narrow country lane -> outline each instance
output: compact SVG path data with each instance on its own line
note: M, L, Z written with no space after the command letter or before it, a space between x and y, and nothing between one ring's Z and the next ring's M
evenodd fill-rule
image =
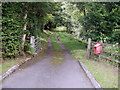
M34 57L38 60L32 60L26 63L22 66L15 72L10 76L3 81L3 88L94 88L93 86L82 69L77 61L73 59L71 55L66 49L62 43L56 38L56 42L59 44L62 49L61 51L57 51L53 50L51 41L49 37L49 43L47 52L41 57Z

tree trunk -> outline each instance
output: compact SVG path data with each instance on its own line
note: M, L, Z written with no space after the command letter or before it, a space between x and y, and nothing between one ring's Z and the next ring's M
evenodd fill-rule
M23 18L25 22L24 27L23 25L23 30L24 32L27 28L27 24L26 20L28 15L28 11L26 9L24 16L24 18ZM26 56L25 55L24 50L24 46L26 35L27 34L23 34L22 38L22 42L23 41L21 45L22 49L22 55Z
M84 11L83 9L84 15L85 17L86 15L86 9L84 5Z

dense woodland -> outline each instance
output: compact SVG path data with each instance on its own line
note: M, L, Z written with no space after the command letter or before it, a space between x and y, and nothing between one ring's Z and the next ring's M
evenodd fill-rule
M42 32L43 34L43 30L52 30L52 29L57 27L62 26L66 27L66 32L67 32L74 35L75 37L85 39L91 38L95 41L99 41L101 40L104 42L112 44L120 44L120 38L119 40L120 34L120 3L118 2L107 2L102 3L102 2L97 3L93 2L66 2L39 2L41 3L34 2L30 3L30 2L4 2L6 3L2 3L2 33L1 31L2 37L2 54L4 58L7 57L14 57L14 56L22 54L31 48L29 43L26 41L26 37L34 36L39 38Z

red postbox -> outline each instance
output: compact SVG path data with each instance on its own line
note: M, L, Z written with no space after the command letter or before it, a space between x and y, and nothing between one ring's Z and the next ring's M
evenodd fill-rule
M94 53L96 54L100 54L101 52L102 46L101 48L102 45L99 41L94 47Z

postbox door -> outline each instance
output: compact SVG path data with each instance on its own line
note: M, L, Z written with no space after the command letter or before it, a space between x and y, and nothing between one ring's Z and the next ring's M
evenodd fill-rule
M101 51L101 47L99 46L100 47L96 47L96 54L99 54Z

